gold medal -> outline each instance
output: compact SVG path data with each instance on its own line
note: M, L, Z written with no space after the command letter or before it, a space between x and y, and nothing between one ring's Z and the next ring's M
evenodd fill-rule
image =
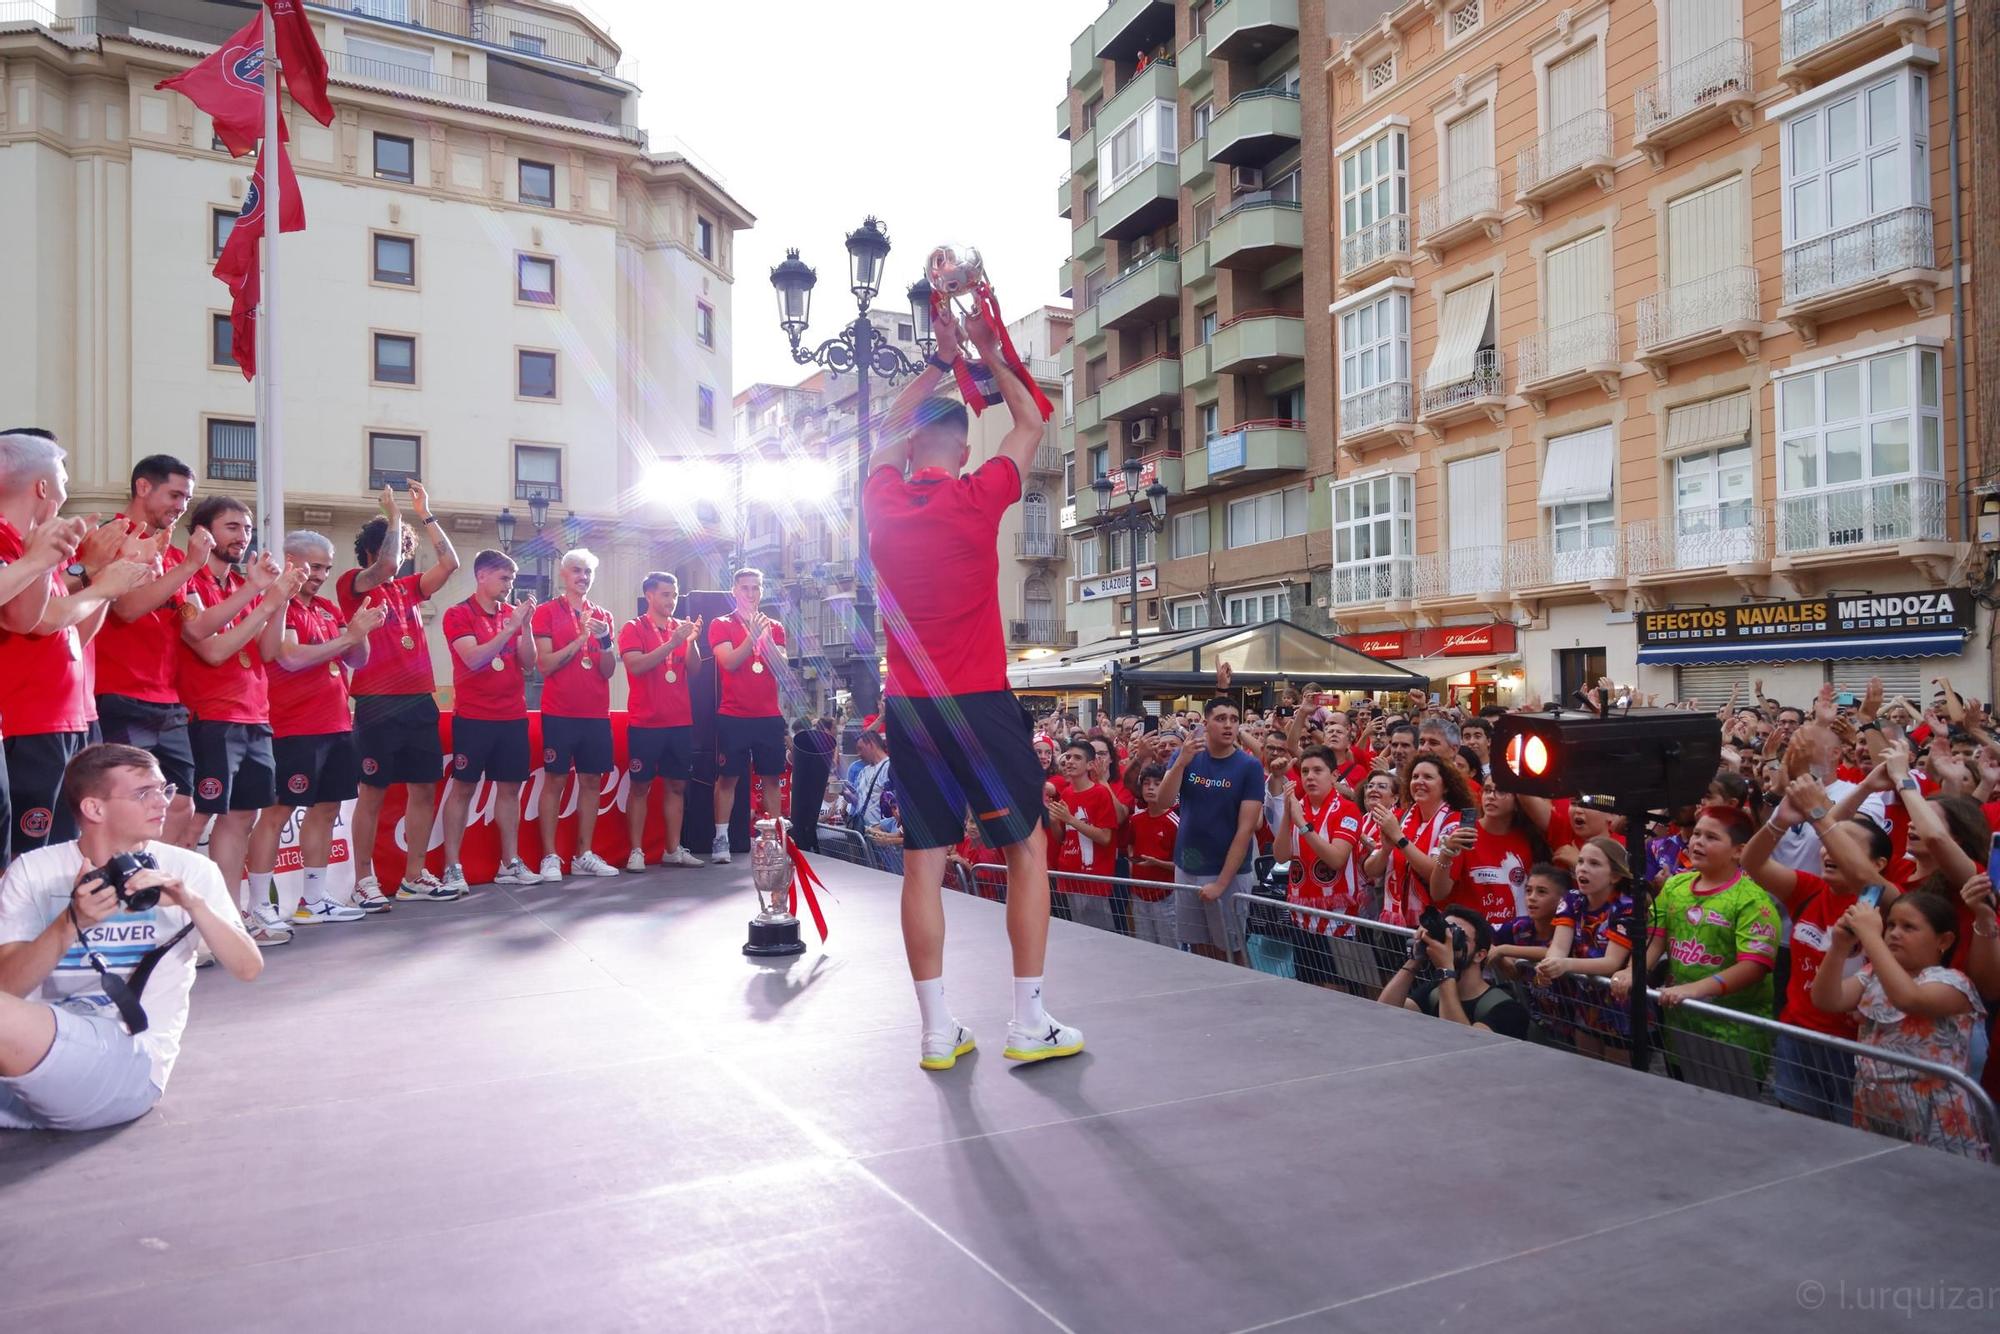
M329 672L331 676L338 678L342 675L338 663L333 663L329 665Z
M670 684L675 683L677 679L676 671L668 670L665 674L665 681Z
M405 651L414 650L416 643L415 639L409 634L404 634L400 639L400 645Z
M506 660L504 655L493 660L492 669L496 672L504 672L506 669Z
M237 661L241 667L247 669L251 668L252 664L250 656L247 651L238 652Z
M582 665L585 670L591 670L594 666L594 660L588 656L584 656L581 660Z
M761 675L765 670L764 664L760 661L755 661L752 665L752 671Z

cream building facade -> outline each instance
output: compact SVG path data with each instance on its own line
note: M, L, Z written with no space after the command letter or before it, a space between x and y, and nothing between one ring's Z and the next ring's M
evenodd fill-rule
M719 542L670 499L678 462L726 455L730 440L733 234L754 220L712 174L682 153L651 152L636 125L639 88L618 74L619 48L595 23L562 3L447 5L413 0L306 6L328 56L336 118L328 128L289 107L292 152L309 230L284 237L281 333L287 526L324 530L344 551L382 483L420 477L462 554L498 543L501 512L515 519L514 551L532 578L569 539L603 556L596 600L629 615L645 570L673 569L687 586L714 586ZM14 313L0 336L0 395L8 417L54 429L70 451L74 509L105 511L122 501L132 461L162 451L194 464L201 492L255 493L254 391L227 358L227 293L208 271L248 185L250 164L219 149L205 114L154 83L194 63L255 13L256 5L149 0L143 11L102 3L63 19L38 9L22 21L0 4L0 184L21 262L0 275L0 305ZM538 540L528 522L532 501L548 503L549 531ZM469 560L439 606L469 594Z

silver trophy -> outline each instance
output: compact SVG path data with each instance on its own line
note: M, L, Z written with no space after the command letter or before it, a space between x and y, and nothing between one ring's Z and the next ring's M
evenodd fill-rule
M758 821L750 853L753 884L758 896L760 912L749 922L749 938L742 951L752 957L788 956L805 952L798 919L788 910L794 871L782 820Z
M978 293L990 290L981 256L976 246L947 244L934 248L926 262L925 273L931 287L962 315L968 315L977 309Z

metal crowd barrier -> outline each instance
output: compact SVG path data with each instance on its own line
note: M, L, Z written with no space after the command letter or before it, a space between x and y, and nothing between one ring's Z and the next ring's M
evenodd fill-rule
M1198 888L1136 878L1086 873L1050 872L1051 916L1177 948L1195 949L1241 961L1246 957L1244 913L1229 904L1230 895L1211 903L1201 900ZM983 865L972 868L972 894L1002 903L1006 902L1006 867Z

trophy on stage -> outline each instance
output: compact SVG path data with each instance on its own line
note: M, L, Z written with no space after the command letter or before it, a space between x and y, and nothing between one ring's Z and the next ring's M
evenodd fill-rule
M749 922L749 938L743 949L744 954L755 957L789 956L805 952L798 919L789 911L795 870L782 820L758 821L750 855L753 881L761 911Z
M932 250L924 270L932 290L931 302L935 319L981 314L997 333L1005 363L1028 387L1045 421L1052 413L1054 407L1031 375L1013 345L977 249L971 246L946 244ZM1002 397L991 377L997 370L964 357L953 366L956 382L968 406L977 414Z

